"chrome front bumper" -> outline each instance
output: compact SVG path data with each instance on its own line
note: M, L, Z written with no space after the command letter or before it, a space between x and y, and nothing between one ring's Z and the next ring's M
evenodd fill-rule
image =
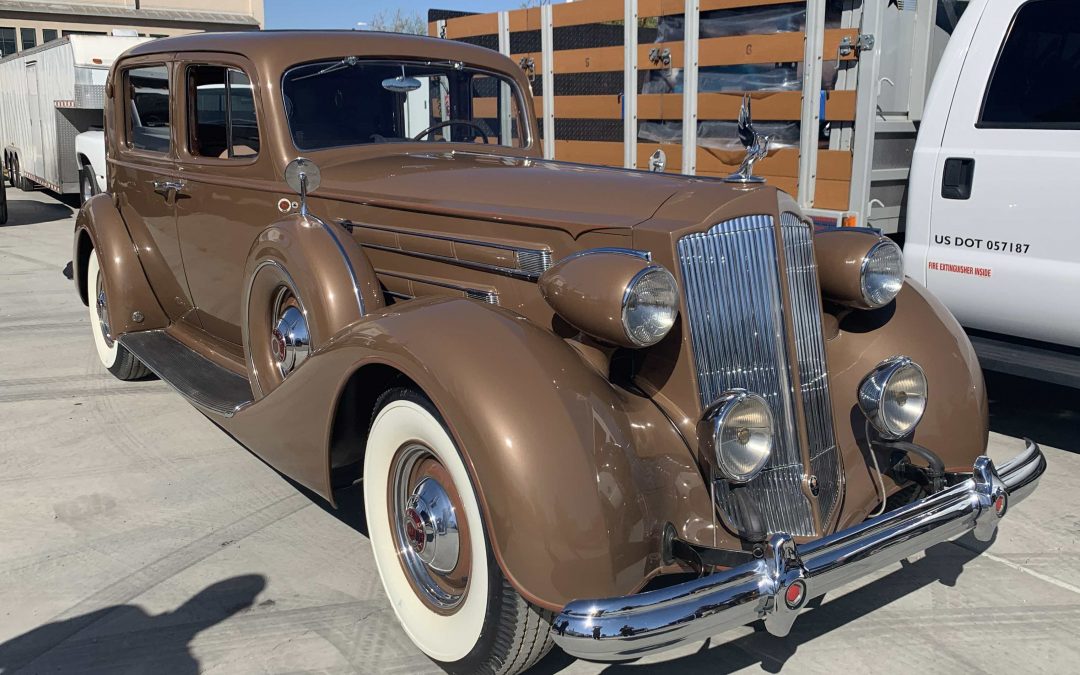
M997 470L989 457L978 458L971 477L938 493L813 542L796 546L789 534L773 534L762 559L671 587L630 596L595 600L577 600L568 604L553 622L553 638L565 652L580 658L604 661L625 660L668 649L686 641L699 640L762 618L772 635L787 635L798 613L808 600L972 529L979 540L990 541L1001 517L1034 489L1047 464L1037 444L1029 440L1024 451ZM787 600L794 597L800 583L802 592L796 603Z

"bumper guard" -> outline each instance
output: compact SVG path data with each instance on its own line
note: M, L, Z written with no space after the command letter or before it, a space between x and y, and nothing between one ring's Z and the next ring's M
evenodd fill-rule
M785 637L805 602L931 546L972 530L978 539L988 542L1008 509L1031 493L1047 466L1039 446L1028 439L1025 450L998 470L987 456L977 458L971 477L942 491L829 536L797 546L788 534L772 534L764 558L668 588L629 596L592 600L574 600L556 617L552 629L553 639L570 655L588 660L615 661L632 659L674 647L688 641L703 639L762 618L769 633Z

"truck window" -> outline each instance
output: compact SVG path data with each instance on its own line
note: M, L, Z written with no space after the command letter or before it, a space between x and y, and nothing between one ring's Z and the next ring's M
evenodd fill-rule
M248 158L256 156L259 150L259 138L252 86L249 78L240 70L222 66L198 65L188 67L187 73L189 104L189 139L191 153L198 156L217 158Z
M296 147L303 150L378 143L411 142L489 143L511 147L524 147L529 143L519 89L512 79L460 63L419 63L383 60L365 60L350 56L341 59L299 65L288 70L283 77L282 94L291 133Z
M128 69L125 73L125 103L128 114L128 144L131 148L155 152L166 153L170 150L170 93L168 69L163 64Z
M989 84L977 126L981 128L1056 129L1080 129L1080 4L1075 0L1032 0L1019 9L1002 47Z

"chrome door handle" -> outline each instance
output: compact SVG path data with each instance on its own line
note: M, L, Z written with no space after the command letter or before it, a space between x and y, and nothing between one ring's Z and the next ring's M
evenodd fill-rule
M185 185L183 181L159 180L154 180L153 184L155 192L163 196L168 197L171 191L177 194L181 194Z

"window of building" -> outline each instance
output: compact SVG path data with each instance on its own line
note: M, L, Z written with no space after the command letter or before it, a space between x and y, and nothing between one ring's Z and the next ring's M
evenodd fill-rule
M14 53L18 51L18 47L16 39L16 30L12 27L0 27L0 57L6 56Z
M1019 9L999 54L983 104L978 126L993 128L1025 128L1080 129L1080 4L1073 0L1032 0Z
M127 126L129 146L136 149L165 153L170 149L170 92L168 70L165 65L153 65L128 69L125 73L125 102L129 117Z
M37 46L36 28L20 28L21 49L25 50Z
M42 44L47 43L58 39L58 31L55 29L42 29Z
M259 138L252 87L249 79L241 70L221 66L200 65L188 67L188 93L193 97L189 104L190 115L189 130L190 147L192 154L205 157L222 158L241 158L257 156L259 149Z
M99 31L71 30L63 30L62 32L63 36L78 35L82 35L103 36L108 34L107 32Z

